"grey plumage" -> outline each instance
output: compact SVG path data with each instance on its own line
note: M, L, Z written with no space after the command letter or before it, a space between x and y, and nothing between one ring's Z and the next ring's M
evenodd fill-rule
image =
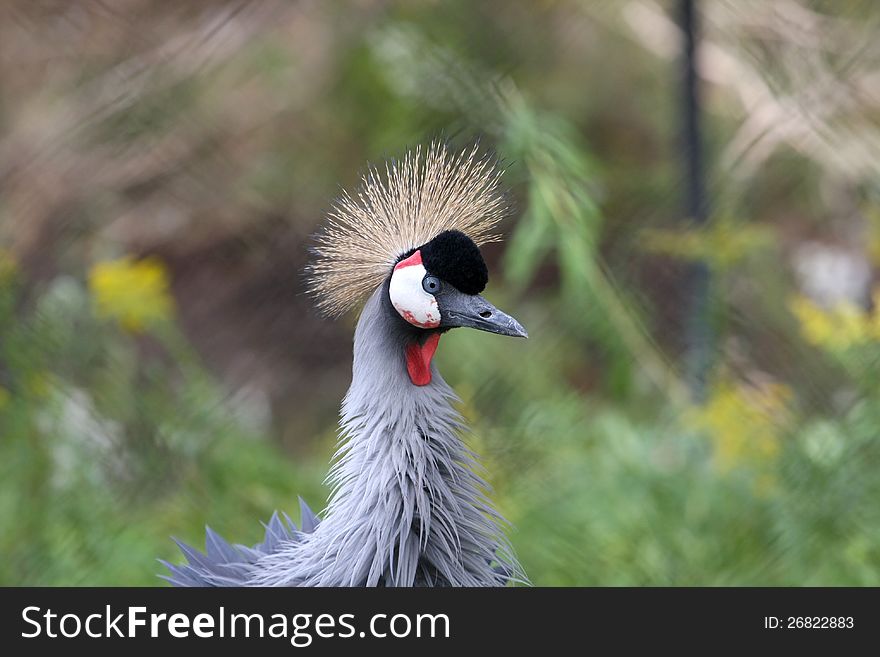
M252 549L228 546L208 529L206 555L180 544L190 564L172 568L171 582L177 585L203 586L246 585L335 586L411 586L415 585L496 586L526 579L502 531L503 521L486 497L484 482L474 473L475 459L458 434L466 428L452 405L458 398L432 365L432 382L425 386L410 385L396 327L383 308L385 287L378 289L364 307L355 334L353 381L342 405L342 442L329 477L333 490L325 518L313 531L297 532L289 518L272 517L264 543Z
M324 522L300 543L285 545L262 560L250 581L262 585L399 586L426 585L486 586L504 583L493 566L498 559L521 576L499 526L500 520L483 493L485 485L473 471L474 459L456 433L464 429L461 418L451 404L457 397L433 367L431 384L416 387L408 380L398 329L383 308L385 289L380 287L366 303L355 333L353 381L343 403L342 420L343 441L329 479L334 488Z
M294 543L300 540L300 535L312 533L320 521L304 501L300 499L302 529L298 530L294 522L285 514L274 513L268 523L264 525L265 530L264 541L250 548L242 545L231 545L209 527L206 527L206 552L203 553L176 539L176 543L187 560L187 564L176 566L163 560L159 560L169 571L169 575L160 575L164 579L178 587L231 586L242 586L251 578L255 566L261 558L278 550L283 543Z

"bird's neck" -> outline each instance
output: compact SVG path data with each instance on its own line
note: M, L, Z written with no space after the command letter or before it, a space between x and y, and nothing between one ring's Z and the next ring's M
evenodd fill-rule
M345 581L326 580L336 584L399 585L427 584L498 585L507 579L498 573L497 562L507 561L506 572L518 571L499 526L500 519L485 497L485 483L474 474L472 456L459 438L463 420L452 405L457 398L428 358L426 380L414 377L408 351L427 343L424 337L407 330L388 311L381 288L367 302L355 331L353 380L342 407L342 444L329 478L334 489L321 530L334 535L338 558L345 556Z

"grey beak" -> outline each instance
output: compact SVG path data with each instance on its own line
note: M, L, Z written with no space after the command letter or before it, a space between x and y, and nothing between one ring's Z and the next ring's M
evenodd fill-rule
M523 326L514 318L498 309L480 295L468 295L455 290L453 294L445 294L440 308L441 318L441 327L467 327L503 335L527 338L527 333Z

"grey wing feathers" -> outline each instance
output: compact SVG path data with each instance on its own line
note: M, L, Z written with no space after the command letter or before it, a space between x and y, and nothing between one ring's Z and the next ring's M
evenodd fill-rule
M265 527L264 541L251 548L241 545L232 545L206 526L205 553L200 551L178 540L174 539L188 563L176 566L160 559L170 574L159 576L178 587L228 587L245 586L250 579L256 564L263 557L276 552L283 545L299 541L301 535L313 533L320 520L301 498L301 529L285 514L274 513Z

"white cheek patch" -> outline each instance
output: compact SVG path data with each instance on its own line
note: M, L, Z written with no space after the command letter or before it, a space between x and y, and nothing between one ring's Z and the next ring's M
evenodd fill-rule
M441 318L437 302L434 296L428 293L423 289L422 284L426 271L422 263L420 252L416 251L413 255L397 264L393 272L389 286L389 294L392 304L399 314L409 323L420 328L434 328L440 325Z

